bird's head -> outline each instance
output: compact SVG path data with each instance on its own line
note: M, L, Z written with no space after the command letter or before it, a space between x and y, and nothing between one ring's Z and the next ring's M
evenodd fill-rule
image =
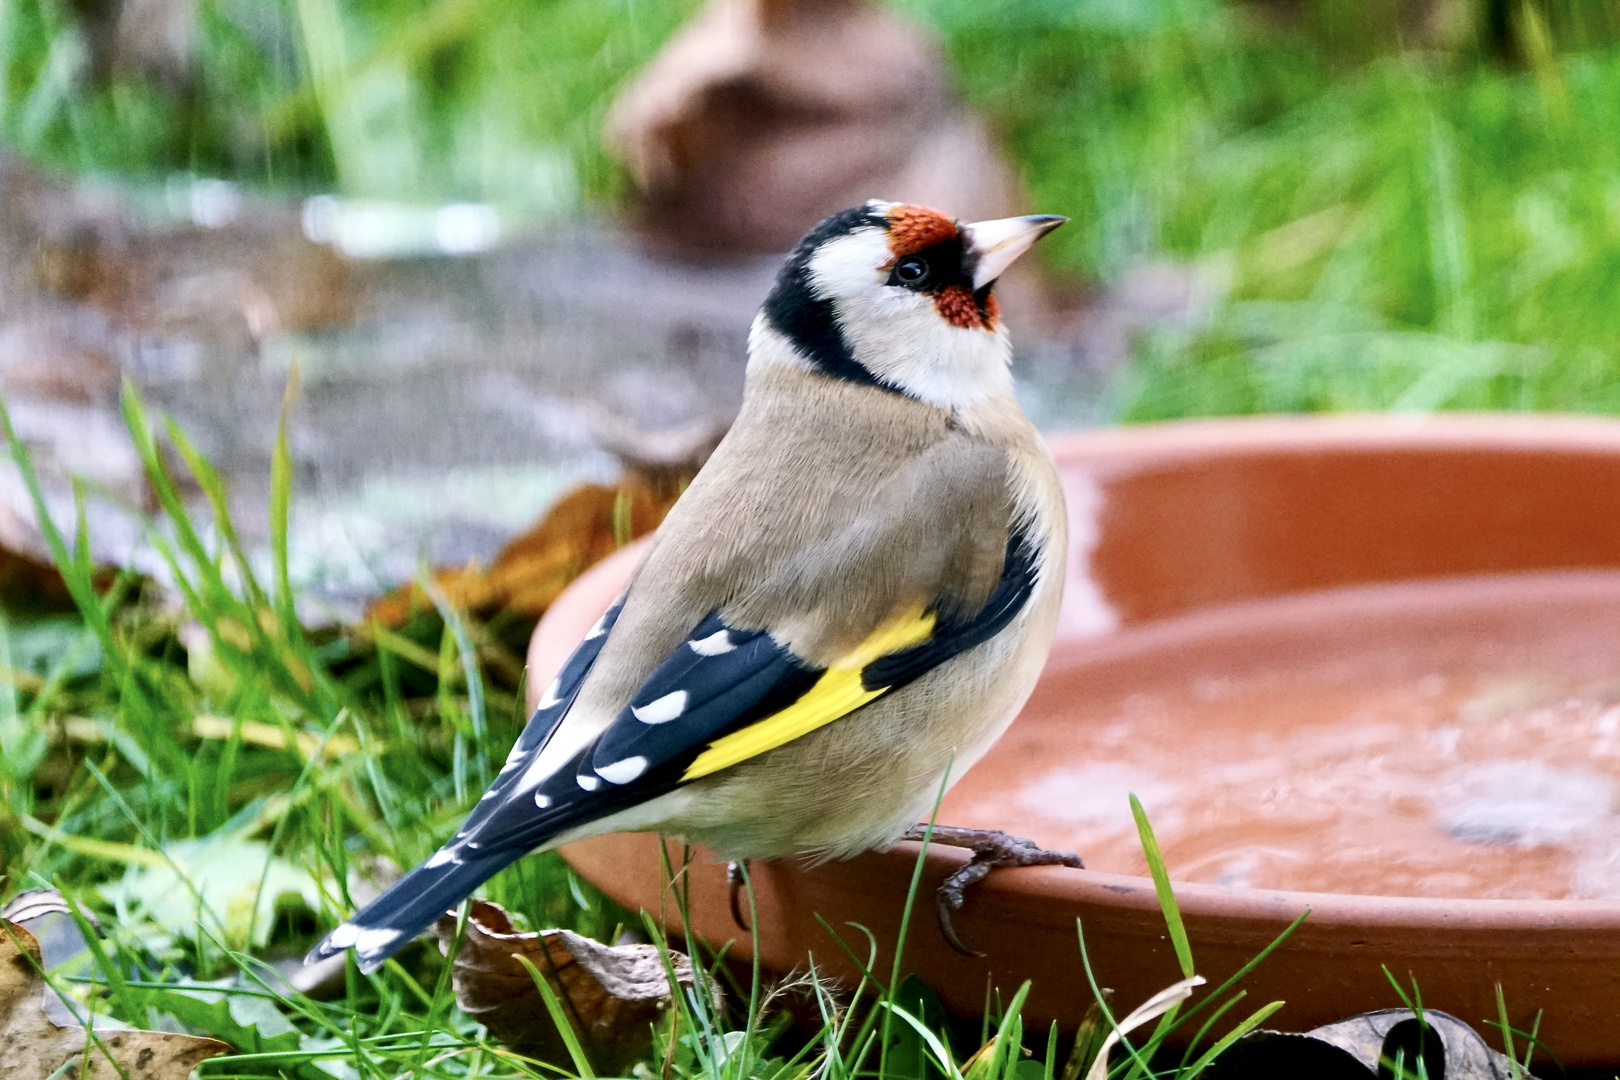
M1041 237L1068 219L1043 214L960 224L940 212L913 204L874 201L830 216L802 239L790 255L754 324L750 339L750 371L774 365L797 366L863 384L878 385L944 408L965 407L1010 389L1010 350L992 289L997 278Z

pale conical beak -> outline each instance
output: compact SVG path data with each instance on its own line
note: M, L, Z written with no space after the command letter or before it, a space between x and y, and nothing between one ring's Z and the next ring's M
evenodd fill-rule
M973 264L973 287L976 292L994 281L1039 239L1067 221L1067 217L1052 215L1031 215L975 222L960 227L960 232Z

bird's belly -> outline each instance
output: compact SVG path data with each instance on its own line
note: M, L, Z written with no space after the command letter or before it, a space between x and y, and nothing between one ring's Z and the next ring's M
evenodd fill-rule
M702 844L726 858L766 858L807 853L836 859L892 845L914 824L929 817L947 781L958 779L998 738L1031 691L1046 649L1034 647L1027 633L1005 633L897 691L804 736L687 787L692 796L663 830Z

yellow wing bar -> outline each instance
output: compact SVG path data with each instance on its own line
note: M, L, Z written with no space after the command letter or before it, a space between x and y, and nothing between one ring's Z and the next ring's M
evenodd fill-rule
M935 616L919 605L880 626L857 647L829 668L804 696L790 706L714 742L692 762L681 778L684 783L736 764L791 741L852 712L887 692L887 686L869 690L862 685L861 670L877 658L927 641L935 628Z

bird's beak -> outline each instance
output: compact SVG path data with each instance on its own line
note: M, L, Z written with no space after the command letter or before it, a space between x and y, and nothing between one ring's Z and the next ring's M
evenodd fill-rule
M969 223L960 229L967 250L971 255L973 270L973 286L975 293L997 279L1018 258L1043 236L1067 221L1067 217L1052 215L1031 215Z

